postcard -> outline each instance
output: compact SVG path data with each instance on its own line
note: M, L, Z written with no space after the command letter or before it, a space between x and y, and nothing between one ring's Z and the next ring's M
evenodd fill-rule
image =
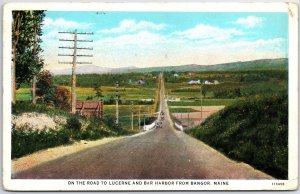
M217 190L296 190L298 185L298 4L291 2L262 3L198 3L192 2L170 3L65 3L25 3L9 3L4 6L3 38L3 184L5 189L11 191L194 191Z

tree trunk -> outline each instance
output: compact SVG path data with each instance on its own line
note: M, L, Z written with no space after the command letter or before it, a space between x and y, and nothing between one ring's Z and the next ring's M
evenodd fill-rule
M36 15L34 18L34 54L33 52L34 56L34 63L36 66L37 62L37 52L36 54L37 46L37 28ZM34 70L34 73L32 81L32 105L35 106L36 104L36 73Z
M12 73L12 102L14 106L16 103L16 59L17 45L16 41L14 41L13 48L13 58Z

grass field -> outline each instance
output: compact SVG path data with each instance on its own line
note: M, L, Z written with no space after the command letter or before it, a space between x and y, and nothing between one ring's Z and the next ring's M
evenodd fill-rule
M121 127L122 127L127 130L131 130L131 120L132 110L133 112L133 122L134 130L138 130L139 122L139 109L140 111L140 117L141 125L143 125L143 121L147 119L149 117L155 117L156 115L154 111L154 106L150 105L120 105L119 108L119 120ZM115 118L116 110L116 106L114 105L108 105L104 106L104 116L107 116Z
M237 100L235 99L203 99L202 104L202 106L220 106L222 105L227 106L232 104ZM201 106L201 101L178 101L174 102L168 102L168 105L171 106Z
M119 93L121 97L121 100L128 100L126 101L135 100L150 99L154 99L155 93L155 88L149 88L145 89L141 87L137 88L125 88L123 87L118 89ZM78 100L85 100L89 97L92 97L92 99L96 100L94 88L83 88L79 87L76 89L77 99ZM31 88L21 88L17 90L17 100L22 101L26 101L31 99ZM110 87L104 86L106 87L101 87L104 98L110 98L110 97L115 95L116 93L115 87ZM71 88L66 86L66 88L70 89Z

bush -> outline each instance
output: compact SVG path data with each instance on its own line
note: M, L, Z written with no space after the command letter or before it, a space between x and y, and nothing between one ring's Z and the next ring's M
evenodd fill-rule
M45 102L50 103L48 102L52 102L56 99L55 98L54 92L55 90L53 78L53 76L48 70L44 70L40 72L37 78L37 85L36 83L37 88L37 92L36 92L38 96L42 97Z
M218 113L211 116L200 126L193 128L187 132L234 159L243 161L277 178L288 179L288 98L286 94L275 94L277 95L259 96L253 97L236 103L227 107Z
M35 131L31 130L26 127L24 127L21 129L16 130L14 127L12 130L12 142L11 140L12 146L11 155L12 159L16 158L35 152L39 150L53 147L65 144L70 143L70 133L66 130L55 131L51 129L46 129L39 131Z
M79 132L81 129L82 125L79 119L79 116L77 115L72 115L71 117L67 119L66 128L72 130L74 132Z
M65 110L69 110L70 108L69 102L70 98L71 94L70 96L70 92L67 88L60 86L55 89L55 105L59 107L61 109Z

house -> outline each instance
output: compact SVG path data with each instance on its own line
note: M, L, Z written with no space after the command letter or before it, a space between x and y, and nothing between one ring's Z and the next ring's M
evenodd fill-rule
M178 77L179 75L175 73L176 74L173 74L174 77Z
M203 82L205 83L203 84L213 84L213 83L207 80Z
M191 85L192 84L200 84L201 83L200 80L191 80L187 83Z
M190 76L195 75L195 73L193 72L188 72L189 77Z
M95 116L101 119L103 118L103 101L101 100L99 101L77 101L76 104L76 112L81 115L83 116L87 116L87 117L91 116Z

